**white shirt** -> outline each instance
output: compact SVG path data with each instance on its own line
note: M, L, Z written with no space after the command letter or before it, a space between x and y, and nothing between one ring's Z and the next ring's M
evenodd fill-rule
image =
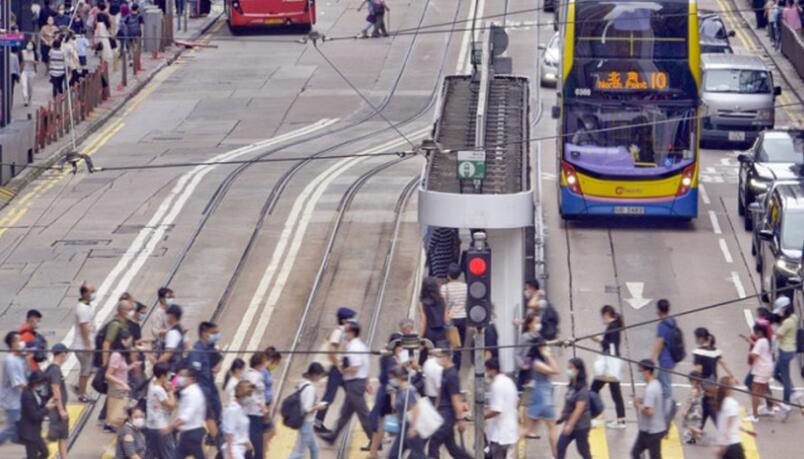
M147 407L146 414L146 427L150 429L161 429L168 426L170 422L170 412L167 408L163 406L163 403L168 397L167 393L163 386L153 379L149 384L147 393L146 402Z
M262 410L265 405L265 387L264 380L260 372L253 368L247 368L243 374L243 380L251 382L255 387L252 396L252 402L244 407L245 413L249 416L262 416Z
M234 400L223 412L222 421L222 430L224 434L229 434L233 436L233 445L246 445L249 441L249 420L242 406Z
M237 384L238 384L240 380L232 375L229 379L224 389L224 402L223 406L227 407L235 401L235 388Z
M175 329L170 329L165 336L165 349L175 349L182 350L182 342L183 338L182 334L179 330Z
M503 374L498 374L494 379L491 385L490 390L489 410L500 413L486 421L486 434L489 441L502 445L509 445L516 444L519 438L518 425L518 408L519 402L517 389L515 383L507 376Z
M439 395L441 384L443 371L443 367L438 362L436 358L431 356L424 363L422 368L424 379L424 387L425 395L429 397L438 397Z
M462 319L467 317L466 309L467 291L467 284L459 281L450 281L440 287L440 293L446 304L447 309L451 311L451 315L453 319Z
M738 401L731 396L727 396L722 403L721 409L716 418L717 424L717 444L721 446L727 446L741 442L739 434L740 420L740 409ZM727 427L729 418L733 418L731 428Z
M370 362L368 353L369 349L360 338L355 338L348 342L344 356L348 359L348 367L352 368L357 367L357 371L354 373L344 373L343 378L344 380L367 379L370 373Z
M301 405L303 413L307 413L305 416L305 421L314 421L316 413L312 410L316 402L316 395L314 386L312 382L304 378L297 388L301 387L306 384L302 390L300 395L301 401Z
M84 345L84 341L81 333L81 329L80 325L84 323L88 324L89 330L90 347L94 345L95 328L93 318L93 309L92 305L79 301L75 308L75 323L77 331L75 340L72 347L77 350L87 350Z
M203 393L200 387L196 382L182 389L179 401L177 418L185 422L178 429L182 432L204 427L204 423L206 415L206 401Z

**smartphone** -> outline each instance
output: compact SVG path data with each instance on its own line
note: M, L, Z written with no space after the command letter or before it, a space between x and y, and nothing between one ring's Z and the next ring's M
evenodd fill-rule
M329 402L323 401L319 403L320 405L327 406L329 405Z

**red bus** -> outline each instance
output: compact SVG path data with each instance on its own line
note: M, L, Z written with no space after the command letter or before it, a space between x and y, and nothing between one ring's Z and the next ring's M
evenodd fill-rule
M315 0L225 0L225 7L228 25L233 34L246 27L265 27L299 26L309 30L316 21L316 15Z

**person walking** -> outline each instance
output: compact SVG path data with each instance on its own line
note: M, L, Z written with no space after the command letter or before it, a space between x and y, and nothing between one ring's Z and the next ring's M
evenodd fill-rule
M249 360L249 368L244 371L242 381L246 381L250 383L255 387L252 395L247 401L244 406L245 412L249 418L249 435L250 441L253 447L253 453L255 458L264 458L264 435L265 431L264 418L268 412L266 408L265 397L265 379L263 378L262 371L268 365L268 358L264 352L257 352L252 355Z
M527 346L533 343L536 339L542 337L539 333L541 326L540 317L537 313L529 312L522 323L522 331L517 342L520 346L515 349L515 362L518 369L517 386L520 391L524 391L526 387L530 384L533 362L529 354L531 348ZM514 324L519 326L519 323Z
M263 419L263 448L264 454L268 455L269 445L276 434L275 424L271 418L273 399L273 372L278 366L281 360L281 355L274 346L268 346L264 351L267 359L266 366L261 370L261 375L263 379L264 387L265 412L268 414Z
M764 9L765 0L752 0L752 5L755 15L756 27L758 30L767 27L767 18Z
M47 400L48 390L46 376L40 371L34 371L30 376L27 387L21 393L21 416L19 422L19 438L25 447L27 459L46 459L50 454L42 434L42 424L48 412L56 407L56 399Z
M485 362L485 370L487 377L491 379L489 403L484 415L486 423L486 437L489 444L491 459L506 459L517 443L519 436L518 411L519 399L516 385L512 379L500 371L500 365L497 359L492 358Z
M33 94L34 80L36 76L38 60L34 47L33 41L29 41L21 54L22 60L21 88L22 90L24 106L26 107L30 105Z
M372 39L381 36L388 37L388 33L385 24L385 13L390 10L385 1L386 0L369 0L374 4L373 13L375 18L374 27L372 34Z
M235 358L232 362L224 378L223 385L224 393L223 408L227 407L235 398L235 388L242 378L242 375L245 370L245 361L239 358Z
M100 61L108 66L113 64L112 34L111 33L112 24L109 16L102 8L96 15L94 43L95 41L96 51L100 51Z
M19 440L18 423L22 417L21 406L21 396L28 383L27 366L24 355L25 344L21 339L19 333L15 331L7 332L4 341L9 350L3 361L2 379L0 381L0 407L5 411L5 430L0 433L0 446L10 440L15 443Z
M143 459L147 457L147 447L146 438L143 431L146 421L144 412L138 407L126 408L126 419L117 435L117 440L115 452L115 459Z
M419 415L417 408L417 390L410 384L409 371L403 367L395 367L390 370L390 384L394 389L394 412L400 426L400 432L395 436L387 459L396 459L403 456L405 451L410 450L407 459L425 459L425 442L418 435L413 426L415 426Z
M534 432L540 421L544 421L547 427L549 443L553 457L557 456L557 446L556 413L554 399L554 388L550 378L559 374L558 366L552 356L549 348L543 338L537 337L529 351L529 355L532 362L531 374L533 383L526 411L525 434L527 438L538 438Z
M146 425L145 434L148 454L145 459L173 458L175 450L175 439L172 433L165 434L161 432L170 425L171 414L176 407L176 403L173 387L168 379L169 367L166 363L157 363L153 369L153 376L149 383L146 398Z
M67 448L67 440L69 436L69 421L66 409L68 398L64 377L61 368L67 357L67 347L61 343L56 343L52 349L52 362L47 368L44 373L49 387L49 399L53 402L54 407L48 410L48 417L49 421L47 437L48 441L56 442L60 458L63 459L68 459Z
M427 277L423 280L421 288L418 314L419 320L419 335L433 343L438 343L447 339L446 326L448 321L445 302L440 292L438 280L434 277ZM425 349L420 355L420 359L419 363L423 364L427 356L427 352Z
M729 377L723 377L720 381L720 385L717 391L717 416L716 421L718 429L716 456L723 459L745 459L745 453L741 443L740 434L740 430L752 436L756 436L754 432L740 428L740 407L738 402L732 395L732 390L731 386L735 381Z
M447 277L447 283L440 286L440 293L446 304L446 314L448 325L457 328L461 344L454 352L453 359L459 371L461 367L462 347L466 344L467 321L466 305L468 289L466 283L460 280L462 272L459 264L455 263L451 263L448 268Z
M670 372L665 370L671 370L675 368L676 362L673 357L670 348L677 325L675 319L670 317L670 302L665 299L660 299L657 303L657 314L660 319L657 329L657 336L654 347L652 361L657 362L659 367L658 371L655 375L662 386L663 394L665 398L672 398L672 377Z
M713 383L717 381L718 377L718 367L722 367L729 377L734 378L734 375L722 357L722 352L716 348L716 338L704 327L697 327L694 332L697 347L693 352L693 364L695 369L703 380L702 385L703 396L702 405L702 415L699 430L703 431L707 419L711 418L714 422L716 417L715 406L715 399L717 388Z
M67 82L69 88L79 80L80 76L79 70L81 66L79 60L75 36L72 32L68 32L65 36L63 42L62 47L65 57L65 70L69 78Z
M597 336L592 339L600 343L602 352L608 354L615 356L620 356L621 329L625 326L622 318L611 305L604 305L600 311L601 317L606 327L603 337ZM619 380L613 380L595 379L591 386L591 391L597 393L607 384L614 402L617 419L607 424L608 428L621 430L626 428L625 421L625 405L623 400L621 388Z
M755 323L753 329L753 334L752 339L748 342L753 342L749 355L749 362L751 366L751 386L749 389L752 394L752 415L746 418L746 421L754 423L759 422L760 409L760 396L765 395L772 396L769 384L773 374L774 366L770 343L767 334L767 329L759 323ZM766 397L766 409L770 407L771 412L781 412L780 407Z
M332 445L337 439L341 431L347 426L353 415L357 415L359 421L367 437L371 439L371 433L369 413L365 398L366 393L373 393L367 381L370 373L369 349L360 337L362 327L356 322L348 322L345 331L347 343L345 353L343 357L343 369L344 389L346 394L336 426L330 434L321 434L321 439Z
M130 8L130 12L125 20L123 25L126 31L126 44L131 65L134 66L135 62L139 62L137 59L140 53L141 41L144 30L144 19L138 3L133 3ZM134 70L137 70L136 65Z
M75 340L73 344L76 357L79 363L79 377L77 391L79 401L83 403L88 403L87 390L87 385L94 370L92 349L94 344L95 328L93 319L94 313L92 304L96 296L94 286L84 281L79 290L79 300L74 310L75 326L77 331Z
M166 312L167 326L168 328L165 334L162 351L157 362L167 363L172 371L177 372L180 368L183 358L183 354L186 348L185 332L181 325L181 319L183 315L183 310L179 305L173 304L167 308Z
M46 20L46 24L41 28L39 33L40 43L40 52L41 60L45 65L49 64L50 49L58 34L58 28L54 23L54 19L52 16L48 16Z
M802 28L802 23L799 9L798 8L793 0L787 0L786 6L784 8L782 14L782 18L785 23L794 31L798 34Z
M589 391L587 387L587 376L584 362L579 358L573 358L568 361L566 373L569 378L568 387L562 414L557 423L564 425L557 441L557 450L556 459L564 459L570 443L575 441L577 450L583 459L591 459L589 440L589 434L591 427L591 419L589 407Z
M391 379L391 369L403 366L401 358L403 354L401 343L401 333L391 333L385 351L380 357L379 363L380 368L377 387L374 394L374 403L369 414L370 424L372 435L368 446L360 449L369 451L369 458L376 459L381 448L384 432L383 418L394 413L394 408L391 400L392 396Z
M204 321L198 325L198 338L187 358L188 363L194 367L198 373L198 383L203 392L208 404L207 418L211 424L209 438L214 439L221 421L222 409L219 393L215 385L211 359L216 349L215 347L221 337L218 326L214 322Z
M198 373L193 367L181 369L177 376L177 388L181 391L178 405L177 416L169 426L162 430L162 435L167 435L177 431L179 435L178 442L174 457L183 459L190 456L196 459L205 459L203 448L203 440L206 433L204 426L207 410L207 404L202 390L197 383Z
M331 433L324 425L324 423L329 405L333 402L339 388L343 387L343 376L341 370L341 361L338 352L345 343L345 331L346 323L354 318L356 315L355 311L349 308L343 307L337 309L336 316L337 326L330 335L327 342L327 357L330 363L325 392L322 398L322 402L326 402L327 407L317 411L314 429L316 433Z
M430 227L430 231L426 233L426 264L428 268L429 276L441 279L445 279L447 275L447 271L450 264L458 261L460 253L460 241L457 229L445 227Z
M127 329L121 329L117 334L112 347L113 351L109 360L105 375L109 385L108 389L106 423L103 431L110 432L116 432L126 419L126 412L131 394L131 388L129 384L129 373L131 358L131 351L133 344L133 338Z
M300 428L294 448L288 459L302 459L307 449L310 453L310 459L318 459L319 455L319 448L314 431L315 414L320 411L326 409L328 403L324 402L316 402L316 396L315 385L324 377L326 373L323 366L317 362L312 362L308 367L307 371L302 375L302 380L298 385L296 390L300 390L301 407L305 416L303 424Z
M450 348L442 349L438 362L442 365L443 371L436 408L443 419L443 422L437 431L431 436L428 446L428 457L432 459L439 459L441 445L446 446L448 452L454 459L471 459L472 456L455 442L455 427L462 433L466 431L466 422L464 418L465 404L461 392L459 374L452 360Z
M634 406L637 411L639 433L631 452L631 458L636 459L642 458L642 453L647 450L650 459L661 459L661 441L668 429L664 410L665 404L661 384L655 377L655 363L648 359L644 359L639 362L638 369L646 385L643 397L634 398Z
M17 330L21 339L25 344L27 350L30 350L27 354L27 364L31 372L41 370L40 364L46 360L46 352L47 344L45 339L38 331L41 322L43 317L42 313L36 309L31 309L26 312L26 320Z
M366 25L357 36L356 38L368 38L368 32L374 25L375 21L374 10L374 4L372 0L363 0L356 11L361 12L363 5L367 5L367 10Z
M781 43L781 38L782 2L784 0L769 0L769 5L765 5L768 11L768 21L771 41L774 49L779 50Z
M158 302L150 319L150 326L151 336L154 341L154 347L158 349L164 348L164 340L169 328L167 320L167 308L175 304L174 293L169 287L162 287L157 290Z
M437 402L441 387L441 382L443 378L443 368L440 363L440 360L444 351L440 348L434 348L429 350L427 358L422 366L422 375L424 382L424 395L428 397L433 404ZM448 343L442 343L445 347L448 348Z
M222 429L224 440L222 451L224 459L245 459L247 451L254 450L249 435L249 419L244 410L244 406L252 395L255 389L254 385L247 381L239 381L234 390L236 396L223 412Z
M798 319L790 300L787 296L780 296L774 303L773 314L780 319L780 324L776 330L775 335L778 340L778 358L774 370L774 376L783 386L783 399L784 403L780 407L785 417L789 416L791 409L789 405L792 392L792 381L790 371L790 367L791 361L795 358L797 349L797 328Z

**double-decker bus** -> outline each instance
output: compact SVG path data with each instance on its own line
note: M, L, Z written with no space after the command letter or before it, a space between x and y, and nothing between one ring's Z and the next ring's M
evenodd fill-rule
M554 113L559 119L558 153L560 213L564 219L588 215L631 215L662 216L690 219L698 216L698 157L700 61L696 0L616 1L569 0L562 14L563 49L559 85L559 104Z
M309 30L316 21L316 11L315 0L225 0L225 10L227 17L227 23L230 29L234 33L238 32L245 28L254 27L300 26Z

